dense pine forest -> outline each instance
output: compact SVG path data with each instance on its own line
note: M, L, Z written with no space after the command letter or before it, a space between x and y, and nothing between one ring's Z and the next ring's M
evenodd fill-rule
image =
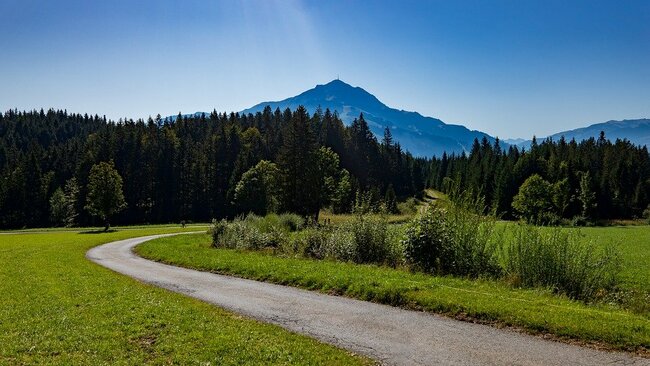
M522 218L530 222L543 224L568 223L581 224L592 223L598 220L638 218L649 214L648 205L650 201L650 158L647 147L635 146L626 140L608 141L602 132L599 139L590 139L579 142L562 138L558 141L546 140L540 143L534 139L528 152L513 147L501 148L498 140L493 146L485 140L475 142L469 154L446 156L432 160L427 185L445 190L447 178L453 179L463 189L470 189L484 196L488 210L506 219Z
M335 112L319 111L310 116L304 108L283 111L266 108L262 113L243 115L214 112L197 118L187 118L180 115L175 119L123 120L112 122L98 116L78 115L56 110L27 112L9 111L0 115L0 227L7 228L47 226L73 222L77 225L97 224L85 209L90 169L99 162L111 162L123 180L125 208L115 216L113 222L121 224L202 221L235 216L245 212L290 211L313 217L323 207L330 207L337 212L349 212L358 195L376 203L388 197L405 197L417 195L423 190L428 160L414 158L393 141L388 130L383 142L378 142L362 116L347 128ZM69 220L55 218L52 196L71 196Z
M608 142L604 137L578 142L565 140L534 142L528 151L477 140L468 154L416 159L392 139L389 129L380 140L373 135L362 115L346 127L337 114L326 110L310 114L303 108L272 111L268 106L262 113L244 115L212 112L208 115L162 119L108 121L105 117L73 114L58 110L22 112L10 110L0 116L0 227L9 228L98 224L87 201L91 168L101 162L110 162L123 180L124 205L113 221L120 224L181 222L233 217L243 213L290 212L316 217L321 208L330 208L335 212L349 212L360 199L377 206L382 202L391 210L396 209L393 200L420 195L426 186L445 191L451 182L485 196L487 209L507 219L522 218L532 222L553 224L566 219L578 223L603 219L640 217L650 202L650 157L646 147L635 147L627 141Z

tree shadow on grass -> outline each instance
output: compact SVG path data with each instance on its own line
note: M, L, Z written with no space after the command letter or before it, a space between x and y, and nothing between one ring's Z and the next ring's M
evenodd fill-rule
M82 231L77 234L100 234L117 232L117 230L115 229L110 229L106 231L103 229L95 229L97 230L92 230Z

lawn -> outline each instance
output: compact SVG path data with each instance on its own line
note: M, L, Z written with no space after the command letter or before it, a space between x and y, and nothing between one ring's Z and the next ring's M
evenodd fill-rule
M211 240L209 234L158 239L138 246L136 251L145 257L164 262L192 268L299 287L415 309L420 309L499 326L512 326L534 333L550 334L558 338L576 340L609 348L646 352L650 347L650 314L641 315L606 305L590 306L555 295L545 290L533 290L515 289L500 281L477 281L448 277L437 277L374 265L358 265L347 263L296 258L280 258L269 253L210 248Z
M249 365L272 364L367 364L371 361L303 336L288 332L276 326L263 324L184 296L141 283L113 272L87 260L84 255L88 249L101 243L133 237L182 231L179 227L150 227L95 234L60 231L0 235L0 353L0 364L81 364L85 365L156 364Z

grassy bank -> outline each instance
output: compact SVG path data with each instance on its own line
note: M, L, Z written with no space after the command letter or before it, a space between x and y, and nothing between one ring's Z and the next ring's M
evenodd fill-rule
M182 231L179 227L148 227L104 233L80 233L61 231L0 235L0 344L0 364L78 364L82 365L123 364L209 364L228 365L293 364L369 364L367 360L309 338L288 332L278 327L253 321L190 298L138 282L92 263L84 257L88 249L99 244L131 237Z
M607 305L590 306L558 296L544 290L515 289L500 281L470 280L448 277L438 277L373 265L359 265L343 262L323 261L300 258L283 258L267 253L212 248L210 235L199 235L190 237L176 237L160 239L142 244L135 249L138 253L148 258L182 266L282 284L410 308L419 309L501 326L513 326L534 333L549 334L559 338L577 340L610 348L646 352L650 347L650 317L632 313Z

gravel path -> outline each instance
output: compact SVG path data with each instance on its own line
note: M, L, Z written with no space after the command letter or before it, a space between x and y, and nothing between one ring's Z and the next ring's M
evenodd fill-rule
M167 235L156 235L113 242L93 248L86 254L89 259L103 266L142 281L199 299L259 320L279 325L285 328L370 357L390 365L613 365L650 365L650 360L623 353L604 352L551 341L511 331L459 321L426 313L411 311L342 297L330 296L304 290L171 266L143 259L132 252L133 247L145 241Z

